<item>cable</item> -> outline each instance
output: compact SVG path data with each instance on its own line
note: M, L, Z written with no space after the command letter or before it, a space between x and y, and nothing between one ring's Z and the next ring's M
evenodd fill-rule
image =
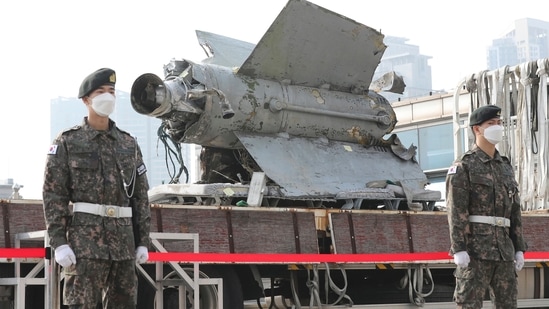
M189 179L189 174L183 160L181 148L181 143L175 142L172 138L167 132L168 131L166 122L164 120L157 130L158 140L163 143L165 151L165 155L166 167L168 171L170 178L169 184L175 184L179 183L180 177L183 172L185 173L186 177L185 183L188 183ZM179 168L176 167L176 162L179 166Z

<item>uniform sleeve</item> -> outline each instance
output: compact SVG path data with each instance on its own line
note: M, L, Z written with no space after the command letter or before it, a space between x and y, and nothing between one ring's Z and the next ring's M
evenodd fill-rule
M146 168L144 164L141 151L137 145L138 151L137 165L134 193L133 197L135 205L135 210L138 212L135 214L136 226L136 231L138 235L136 242L136 247L141 246L150 247L150 238L149 236L151 223L150 206L148 196L149 185L146 173Z
M466 235L468 231L468 219L469 213L468 209L469 203L469 192L470 186L468 174L466 167L462 162L458 161L457 160L449 170L446 179L446 199L448 215L448 220L450 239L451 244L450 249L450 253L453 254L460 251L466 251Z
M522 223L520 201L518 190L514 195L512 207L512 212L510 217L511 221L511 225L509 231L511 240L512 240L515 250L515 251L521 251L526 252L527 248L527 244L524 239L523 236Z
M69 177L67 148L62 136L54 141L49 150L47 155L43 186L43 204L46 227L48 235L50 239L50 245L54 248L67 243L66 233L66 229L71 217L68 205L70 198Z

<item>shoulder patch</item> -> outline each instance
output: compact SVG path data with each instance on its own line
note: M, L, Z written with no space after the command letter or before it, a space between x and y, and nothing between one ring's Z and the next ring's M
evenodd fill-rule
M462 159L473 154L474 153L470 150L466 152L467 153L462 154L461 159Z
M117 126L116 125L116 129L121 133L129 136L133 138L134 138L130 133L122 129Z
M137 167L137 174L140 176L146 172L147 170L144 163L143 163Z
M49 155L53 155L57 153L57 151L58 145L50 145L49 149L47 154Z
M63 131L64 132L66 132L78 130L82 128L82 126L80 125L76 125Z
M454 174L457 172L458 166L456 165L454 165L452 166L448 169L447 175Z
M59 133L59 137L60 136L64 134L69 132L78 130L82 128L82 126L81 125L77 125L75 126L74 126L70 128L66 129Z

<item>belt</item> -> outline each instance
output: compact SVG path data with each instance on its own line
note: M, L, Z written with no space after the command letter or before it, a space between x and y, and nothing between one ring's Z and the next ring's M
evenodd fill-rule
M111 205L105 205L90 203L78 202L73 204L73 212L81 212L106 217L118 218L125 217L132 217L132 207L123 207Z
M506 218L502 217L489 216L471 215L469 217L469 222L477 223L481 223L488 224L500 227L510 227L510 220Z

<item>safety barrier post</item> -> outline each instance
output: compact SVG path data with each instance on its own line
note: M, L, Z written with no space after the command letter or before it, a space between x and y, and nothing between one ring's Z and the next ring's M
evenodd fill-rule
M137 268L149 283L155 287L156 291L155 304L156 308L163 308L164 304L163 295L163 288L167 285L177 285L179 289L179 308L186 309L186 289L192 289L194 297L193 300L196 307L200 299L199 295L200 285L217 285L218 291L218 309L223 309L223 287L222 278L200 278L199 261L193 261L193 277L192 279L178 263L179 261L155 261L155 281L152 280L142 267ZM199 253L199 238L198 234L192 233L150 233L151 241L154 248L161 253L168 253L159 240L169 240L173 241L180 240L193 240L193 254ZM181 279L164 279L163 268L164 262L168 263Z
M25 294L27 285L44 285L44 290L47 294L48 284L46 278L37 278L38 274L44 269L45 263L45 259L39 260L24 278L21 273L21 258L14 258L14 278L0 278L0 285L9 285L14 286L15 291L14 302L14 308L25 308ZM19 233L15 235L15 249L21 249L21 241L28 240L46 239L45 235L45 231L38 231L34 232ZM48 308L56 308L54 307L50 307L49 300L46 296L44 305ZM44 241L44 246L46 246L46 241Z

